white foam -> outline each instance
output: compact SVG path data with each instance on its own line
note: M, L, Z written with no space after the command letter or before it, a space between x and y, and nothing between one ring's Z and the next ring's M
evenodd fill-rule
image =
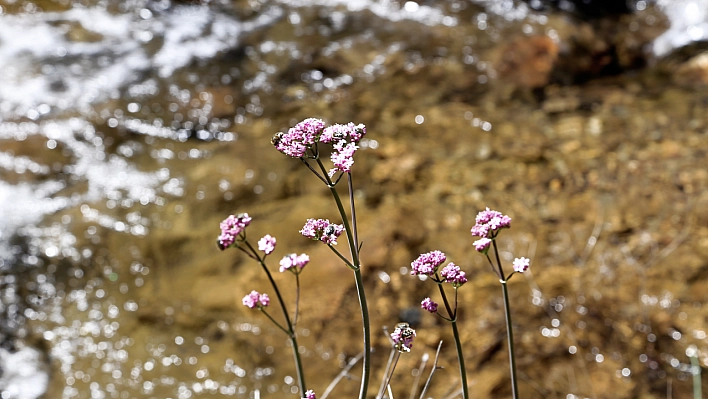
M46 368L42 361L42 355L38 350L28 347L24 347L14 353L10 353L4 349L0 349L0 367L3 371L2 377L0 377L0 391L2 391L2 398L25 399L35 399L41 397L47 389L49 378Z
M664 56L676 48L684 46L695 41L708 39L708 0L656 0L657 6L668 16L670 23L670 28L656 39L652 46L653 53L657 56Z

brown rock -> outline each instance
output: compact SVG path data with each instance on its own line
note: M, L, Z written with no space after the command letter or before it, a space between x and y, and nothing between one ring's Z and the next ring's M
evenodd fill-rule
M550 74L558 55L558 46L552 39L547 36L530 36L516 39L509 43L503 51L497 67L500 78L519 87L526 88L534 88L546 85L549 81Z

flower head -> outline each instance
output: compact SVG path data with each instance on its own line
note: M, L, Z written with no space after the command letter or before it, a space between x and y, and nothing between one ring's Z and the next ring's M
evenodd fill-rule
M489 238L483 237L473 243L473 245L477 251L484 253L486 253L487 252L492 241Z
M476 218L476 224L471 230L472 235L484 238L494 238L499 229L510 227L511 218L496 211L486 208L486 210L479 212Z
M290 270L297 274L301 270L303 269L310 259L308 255L304 254L298 255L293 253L283 257L280 262L280 272L283 272L287 270Z
M219 248L223 250L234 244L239 234L241 234L250 223L252 218L246 213L235 215L231 215L220 223L221 233L217 241Z
M345 228L341 225L331 223L326 219L308 219L305 225L300 231L301 234L306 237L321 241L329 245L337 245L337 239L342 233Z
M528 258L522 257L520 258L516 258L513 262L513 268L515 272L523 273L524 272L528 269L530 265L530 261Z
M351 122L346 125L336 124L328 127L324 129L319 139L320 142L324 143L328 143L344 141L358 143L366 133L366 127L362 124L355 125Z
M268 306L270 302L268 295L264 293L262 294L254 290L249 294L245 296L242 300L243 305L247 306L247 307L252 309L256 308L260 308Z
M393 333L389 334L394 343L394 347L400 352L410 352L416 334L415 330L411 328L407 323L398 323Z
M289 129L287 133L278 133L273 137L272 142L278 151L295 158L299 158L304 156L308 148L316 143L323 131L325 124L322 120L314 118L309 118L300 122L293 127Z
M468 281L465 275L465 272L461 271L460 267L451 262L440 271L441 277L446 281L444 282L450 283L456 288L462 285Z
M421 303L421 308L431 313L435 313L437 312L438 304L431 300L431 298L427 297Z
M411 264L412 270L410 275L423 275L430 276L434 275L440 265L445 262L446 256L442 251L434 251L422 254L414 261Z
M354 162L353 157L354 154L359 147L353 143L347 143L343 140L335 145L335 151L331 155L331 160L335 167L328 172L329 176L332 177L337 172L350 172Z
M270 235L266 235L258 241L258 249L263 252L267 255L271 254L274 250L276 245L276 239Z
M309 390L305 392L305 397L302 399L316 399L316 395L314 391L313 390Z

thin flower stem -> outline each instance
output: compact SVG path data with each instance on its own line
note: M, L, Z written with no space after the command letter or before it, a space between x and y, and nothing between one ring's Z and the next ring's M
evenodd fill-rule
M499 273L497 269L495 268L493 263L491 259L488 254L484 254L487 259L494 273L498 276L500 280L503 279L503 276L499 275Z
M452 310L444 290L441 284L437 284L447 310L450 317L450 321L452 326L454 337L457 353L460 372L463 396L464 399L469 399L469 395L468 388L466 370L461 342L456 322L456 313L457 309Z
M356 216L353 185L352 175L351 172L347 172L348 179L349 197L350 203L353 234L354 238L354 242L358 244L359 243ZM360 248L357 245L356 250L358 256Z
M293 320L293 329L295 329L297 325L298 318L299 312L300 287L299 278L299 272L297 273L293 273L295 274L296 282L296 291L295 310Z
M422 391L421 392L419 399L423 399L432 380L433 376L435 372L438 368L437 364L438 362L439 355L443 341L441 340L438 345L433 365L430 373L425 385L424 386Z
M298 348L295 330L294 329L286 306L279 289L263 259L258 256L258 254L248 241L244 242L252 252L266 274L281 306L282 311L288 327L286 333L290 339L293 347L293 354L296 365L296 370L298 377L298 383L302 394L306 391L306 387L303 367Z
M364 352L362 377L360 388L359 399L365 399L367 395L370 375L371 341L369 313L365 294L363 278L361 272L361 265L358 252L358 242L355 242L353 232L349 222L340 197L335 186L325 173L325 178L329 182L328 186L335 201L344 225L349 245L354 269L355 280L362 318L363 338ZM319 159L316 160L324 173L324 167Z
M505 310L505 315L507 330L508 344L510 364L513 399L519 399L518 391L516 373L516 365L514 351L513 333L509 301L506 281L501 281Z
M428 353L424 353L424 354L421 358L421 363L417 370L415 370L415 376L413 384L411 384L411 390L409 395L409 399L415 399L415 394L417 391L422 374L427 364L429 357Z
M465 399L469 399L468 385L466 371L462 349L462 347L457 326L456 320L451 321L457 353L458 360L460 367L460 372L462 388L463 398Z
M446 295L442 285L443 284L439 283L437 285L438 287L446 309L448 313L449 317L451 321L454 321L456 317L456 310L455 308L454 312L449 303Z
M690 357L692 367L693 383L693 387L694 399L699 399L703 398L702 393L701 373L701 369L700 364L698 358L695 353Z
M498 248L495 240L492 240L493 245L498 267L504 302L505 316L507 331L508 345L510 364L510 368L512 388L513 399L519 399L516 372L516 366L514 350L513 329L511 317L509 300L508 295L507 282L508 278L506 279L503 278L504 274L501 264ZM511 277L513 273L508 276Z
M395 348L392 348L383 374L380 387L376 396L376 399L383 397L388 380L388 376L391 369L392 363L393 365L394 357L397 351Z
M390 388L389 384L395 370L398 361L400 357L401 353L400 351L395 351L397 352L395 358L391 367L390 374L389 372L386 378L384 386L383 384L384 389L388 387L390 390ZM382 391L378 397L377 395L377 399L383 397L383 393Z
M269 319L279 328L284 332L289 335L290 335L290 333L287 329L280 325L277 321L273 319L273 317L268 314L263 307L260 307L259 310L266 315L268 319Z
M308 163L306 159L301 157L300 159L320 180L326 184L327 184L327 181Z
M347 266L348 267L353 270L354 270L357 268L337 250L330 244L328 244L328 246Z
M349 360L347 364L332 382L328 386L323 393L321 399L326 399L342 378L346 376L350 376L349 371L363 356L363 352L360 352L357 356Z
M499 271L498 274L500 279L504 279L504 274L499 255L499 252L497 247L496 240L493 240L492 242L494 249L497 265Z
M246 255L255 260L260 263L260 259L257 255L255 256L242 247L238 245L236 245L236 248L240 250L246 254Z

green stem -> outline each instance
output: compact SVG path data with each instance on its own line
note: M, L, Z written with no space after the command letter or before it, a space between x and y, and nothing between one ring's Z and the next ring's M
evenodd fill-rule
M507 329L508 345L510 364L513 399L519 399L518 391L516 373L516 365L514 351L513 332L509 301L507 286L506 281L501 281L504 302L505 316Z
M293 318L293 329L295 329L297 325L298 318L299 312L300 287L299 278L299 272L297 272L293 274L295 274L296 282L296 295L295 308L295 312Z
M460 371L463 393L463 398L468 399L469 397L468 386L466 372L463 355L461 342L455 318L452 322L451 322L455 341Z
M306 391L306 387L302 363L298 350L298 346L296 338L296 334L286 306L279 289L263 259L258 256L258 254L248 241L245 241L245 243L255 256L257 260L266 274L281 306L282 311L288 327L288 331L286 333L290 339L293 347L293 352L298 380L299 387L303 396Z
M351 215L353 235L354 241L357 245L356 251L358 256L359 250L358 244L359 244L357 224L356 216L355 203L353 196L354 191L353 188L353 182L351 172L347 172L348 182L348 187L350 195L350 201Z
M260 307L259 310L266 315L267 318L271 320L274 324L284 332L289 335L290 335L289 331L282 326L275 320L266 312L264 308Z
M335 248L330 244L328 244L328 246L350 269L354 270L357 268L347 259Z
M701 369L698 358L695 354L690 357L692 365L693 387L694 399L701 399L702 397Z
M361 265L358 252L358 244L354 240L354 235L345 211L340 197L335 186L327 174L325 175L328 185L336 204L344 225L350 250L357 291L361 311L363 330L364 355L363 360L363 367L359 399L365 399L367 395L370 376L370 366L371 348L370 325L368 307L365 294L363 278L361 272ZM325 169L318 157L316 160L323 172ZM350 201L353 201L353 193L350 191Z
M467 380L466 369L463 355L462 346L456 322L456 312L457 308L453 311L450 306L444 290L441 284L437 284L445 306L448 312L453 331L456 348L458 359L461 380L464 399L469 399L468 385Z

